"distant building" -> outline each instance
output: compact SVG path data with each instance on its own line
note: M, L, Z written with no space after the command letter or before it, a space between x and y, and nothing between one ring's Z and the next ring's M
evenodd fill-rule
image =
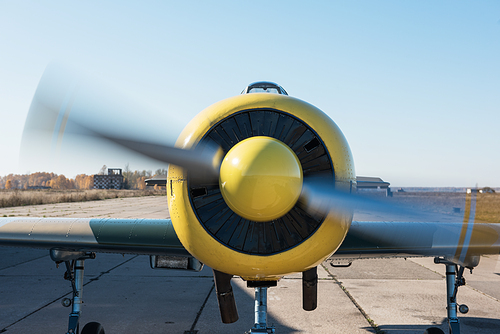
M385 195L389 197L392 197L392 193L390 187L389 189L390 183L382 180L381 178L377 177L368 177L358 176L356 177L357 189L360 190L369 190L367 191L374 190L383 190L385 191Z
M489 187L485 187L481 189L478 191L481 193L495 193L495 190Z
M146 186L154 186L156 185L161 187L165 187L166 185L167 180L167 176L161 175L145 180Z
M123 180L122 169L118 168L108 168L108 175L101 175L97 174L93 175L93 179L94 189L122 189L124 184Z
M388 182L383 181L381 178L377 177L368 177L358 176L356 177L357 187L359 189L387 189L390 185L390 183Z

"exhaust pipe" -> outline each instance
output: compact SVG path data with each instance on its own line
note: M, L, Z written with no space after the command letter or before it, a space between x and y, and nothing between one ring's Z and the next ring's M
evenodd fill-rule
M215 270L213 270L214 282L215 280L216 293L222 322L227 324L236 322L239 318L236 306L233 292L231 284L231 280L233 275L226 274Z
M317 266L302 273L303 299L303 309L307 311L311 311L317 309L317 285L318 281L317 270Z

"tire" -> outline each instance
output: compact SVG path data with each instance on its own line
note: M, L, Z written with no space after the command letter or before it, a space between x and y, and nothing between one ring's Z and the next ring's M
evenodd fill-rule
M430 327L432 328L427 328L425 332L423 333L426 334L445 334L440 328L434 327Z
M96 322L88 322L83 328L81 332L81 334L105 334L105 333L104 329L100 323Z

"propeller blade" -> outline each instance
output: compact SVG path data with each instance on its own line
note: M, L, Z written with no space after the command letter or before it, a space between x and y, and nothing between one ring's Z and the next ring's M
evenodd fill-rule
M123 138L107 136L102 135L103 138L118 144L126 148L161 162L169 163L183 167L195 173L200 173L200 170L205 172L207 177L214 178L218 178L223 152L221 148L215 145L205 145L201 148L197 147L192 150L182 149L150 142L129 140Z
M174 146L177 137L184 125L180 118L175 115L166 115L155 110L107 87L99 80L91 80L80 74L76 74L61 65L51 64L47 68L41 79L31 105L24 129L21 150L21 160L35 161L52 160L59 155L63 147L69 147L69 151L77 151L83 148L90 152L96 152L96 146L101 151L105 150L109 156L118 154L115 151L118 146L163 163L171 163L190 170L201 171L211 177L217 176L223 151L215 145L206 145L202 148L182 149ZM103 144L105 142L116 144L112 148Z
M404 216L407 221L413 220L424 221L435 220L436 217L432 214L414 210L410 207L400 204L395 205L386 201L367 197L356 193L352 193L336 189L332 185L326 184L319 179L304 179L301 196L299 200L300 204L311 214L320 216L329 214L330 212L334 212L344 214L349 214L367 211L371 213L379 213L386 217L389 216L395 219L400 219Z

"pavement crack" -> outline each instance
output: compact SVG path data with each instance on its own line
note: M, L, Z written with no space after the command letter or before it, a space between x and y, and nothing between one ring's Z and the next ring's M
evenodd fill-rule
M374 330L376 334L385 334L385 331L381 330L378 326L368 315L355 299L345 287L334 275L330 273L329 268L327 267L323 264L320 265L325 269L328 274L339 286L346 295L356 307Z
M185 331L184 334L194 334L198 332L198 331L195 330L195 327L207 303L209 298L213 291L215 287L215 283L213 284L212 284L211 288L206 297L202 305L197 313L196 317L189 331Z
M500 300L488 294L477 289L473 287L469 284L465 284L467 285L463 286L471 289L476 292L481 294L497 302L500 302Z
M433 272L438 275L441 276L442 279L445 279L446 277L446 276L442 274L442 273L425 266L425 265L419 263L414 261L411 260L413 259L409 259L409 261L410 261L432 272Z
M302 277L285 277L287 276L283 277L284 280L302 280ZM322 277L318 277L318 280L321 281L330 281L335 280L331 277L326 277L328 278Z
M50 256L48 255L44 255L42 256L28 260L11 265L6 267L0 268L0 270L3 270L11 268L27 263L44 258L45 257Z
M108 274L115 269L131 261L139 256L140 255L136 255L128 259L123 262L122 262L106 271L102 272L97 276L95 276L91 278L89 278L89 282L85 283L84 286L85 286L91 283L92 282L99 280L101 277L107 274Z

